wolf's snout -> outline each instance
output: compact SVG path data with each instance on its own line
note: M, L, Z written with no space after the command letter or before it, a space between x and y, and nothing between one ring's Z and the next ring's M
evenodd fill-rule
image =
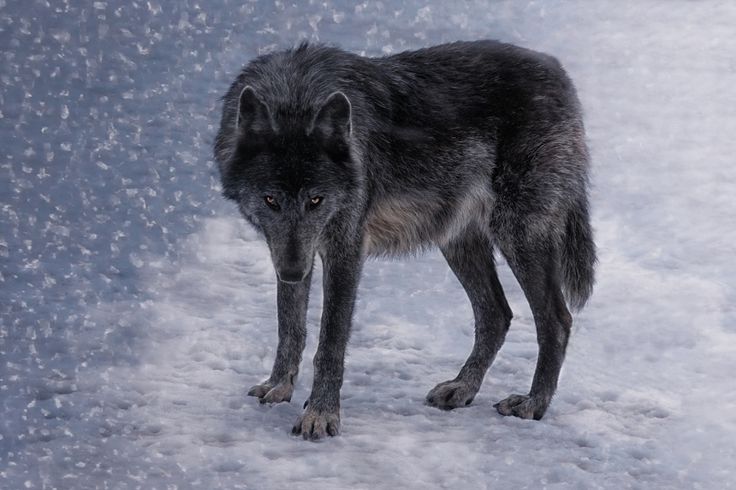
M280 281L287 283L297 283L302 281L306 275L306 271L304 268L290 267L284 267L277 270L277 274Z

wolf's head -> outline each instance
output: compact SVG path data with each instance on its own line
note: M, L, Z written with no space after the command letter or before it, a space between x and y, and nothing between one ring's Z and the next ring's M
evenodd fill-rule
M288 110L273 112L248 85L240 92L233 142L234 147L228 163L222 167L223 196L238 203L241 212L266 238L279 280L290 283L302 281L312 268L313 259L323 233L333 217L350 201L352 189L357 185L358 175L352 161L350 148L351 128L351 104L342 92L333 92L313 114L291 114Z

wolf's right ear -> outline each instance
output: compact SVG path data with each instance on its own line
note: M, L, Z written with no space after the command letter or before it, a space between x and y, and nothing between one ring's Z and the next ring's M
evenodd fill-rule
M251 86L246 86L240 94L238 102L238 111L236 119L236 126L239 131L244 134L251 133L265 133L274 130L274 126L269 109L257 96Z
M351 115L352 109L350 101L343 92L337 91L330 95L319 110L314 121L312 130L319 133L328 140L332 140L336 139L346 141L350 136L352 129Z

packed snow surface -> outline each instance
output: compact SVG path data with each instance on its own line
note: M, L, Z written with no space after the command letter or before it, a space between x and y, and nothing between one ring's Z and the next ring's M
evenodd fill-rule
M0 0L0 488L115 489L454 488L723 488L735 485L736 451L736 198L736 3L725 1L590 1L410 2L150 1ZM362 280L342 392L342 435L315 445L288 433L309 393L321 301L319 269L309 312L309 341L293 403L268 407L245 395L248 387L268 377L276 346L275 279L266 247L221 197L210 148L218 122L219 98L242 65L254 56L310 38L368 55L381 55L453 40L495 38L556 55L570 72L583 102L593 163L591 200L600 260L595 294L577 317L558 393L543 421L500 417L491 404L529 388L537 350L531 313L507 266L500 265L501 279L515 315L507 340L472 406L447 413L423 405L424 394L438 382L454 377L473 344L472 314L464 292L437 251L412 259L368 262Z

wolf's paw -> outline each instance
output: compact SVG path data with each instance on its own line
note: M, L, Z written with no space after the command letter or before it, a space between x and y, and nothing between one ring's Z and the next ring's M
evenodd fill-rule
M255 385L250 388L247 394L249 396L254 396L260 398L264 397L273 387L269 382L265 382L260 384Z
M529 419L540 420L543 416L550 402L537 397L526 395L512 395L507 398L493 405L501 415L507 416L511 415L525 419Z
M292 430L292 435L297 435L301 434L305 440L315 441L326 438L328 436L334 436L338 435L340 428L340 421L339 410L321 410L315 409L309 404L302 415L298 418Z
M274 386L269 381L253 386L248 392L248 396L254 396L259 398L260 403L271 403L290 402L294 389L291 377L287 376Z
M429 392L426 397L426 404L444 410L448 410L469 405L473 400L478 390L467 383L462 381L451 380L440 383Z

